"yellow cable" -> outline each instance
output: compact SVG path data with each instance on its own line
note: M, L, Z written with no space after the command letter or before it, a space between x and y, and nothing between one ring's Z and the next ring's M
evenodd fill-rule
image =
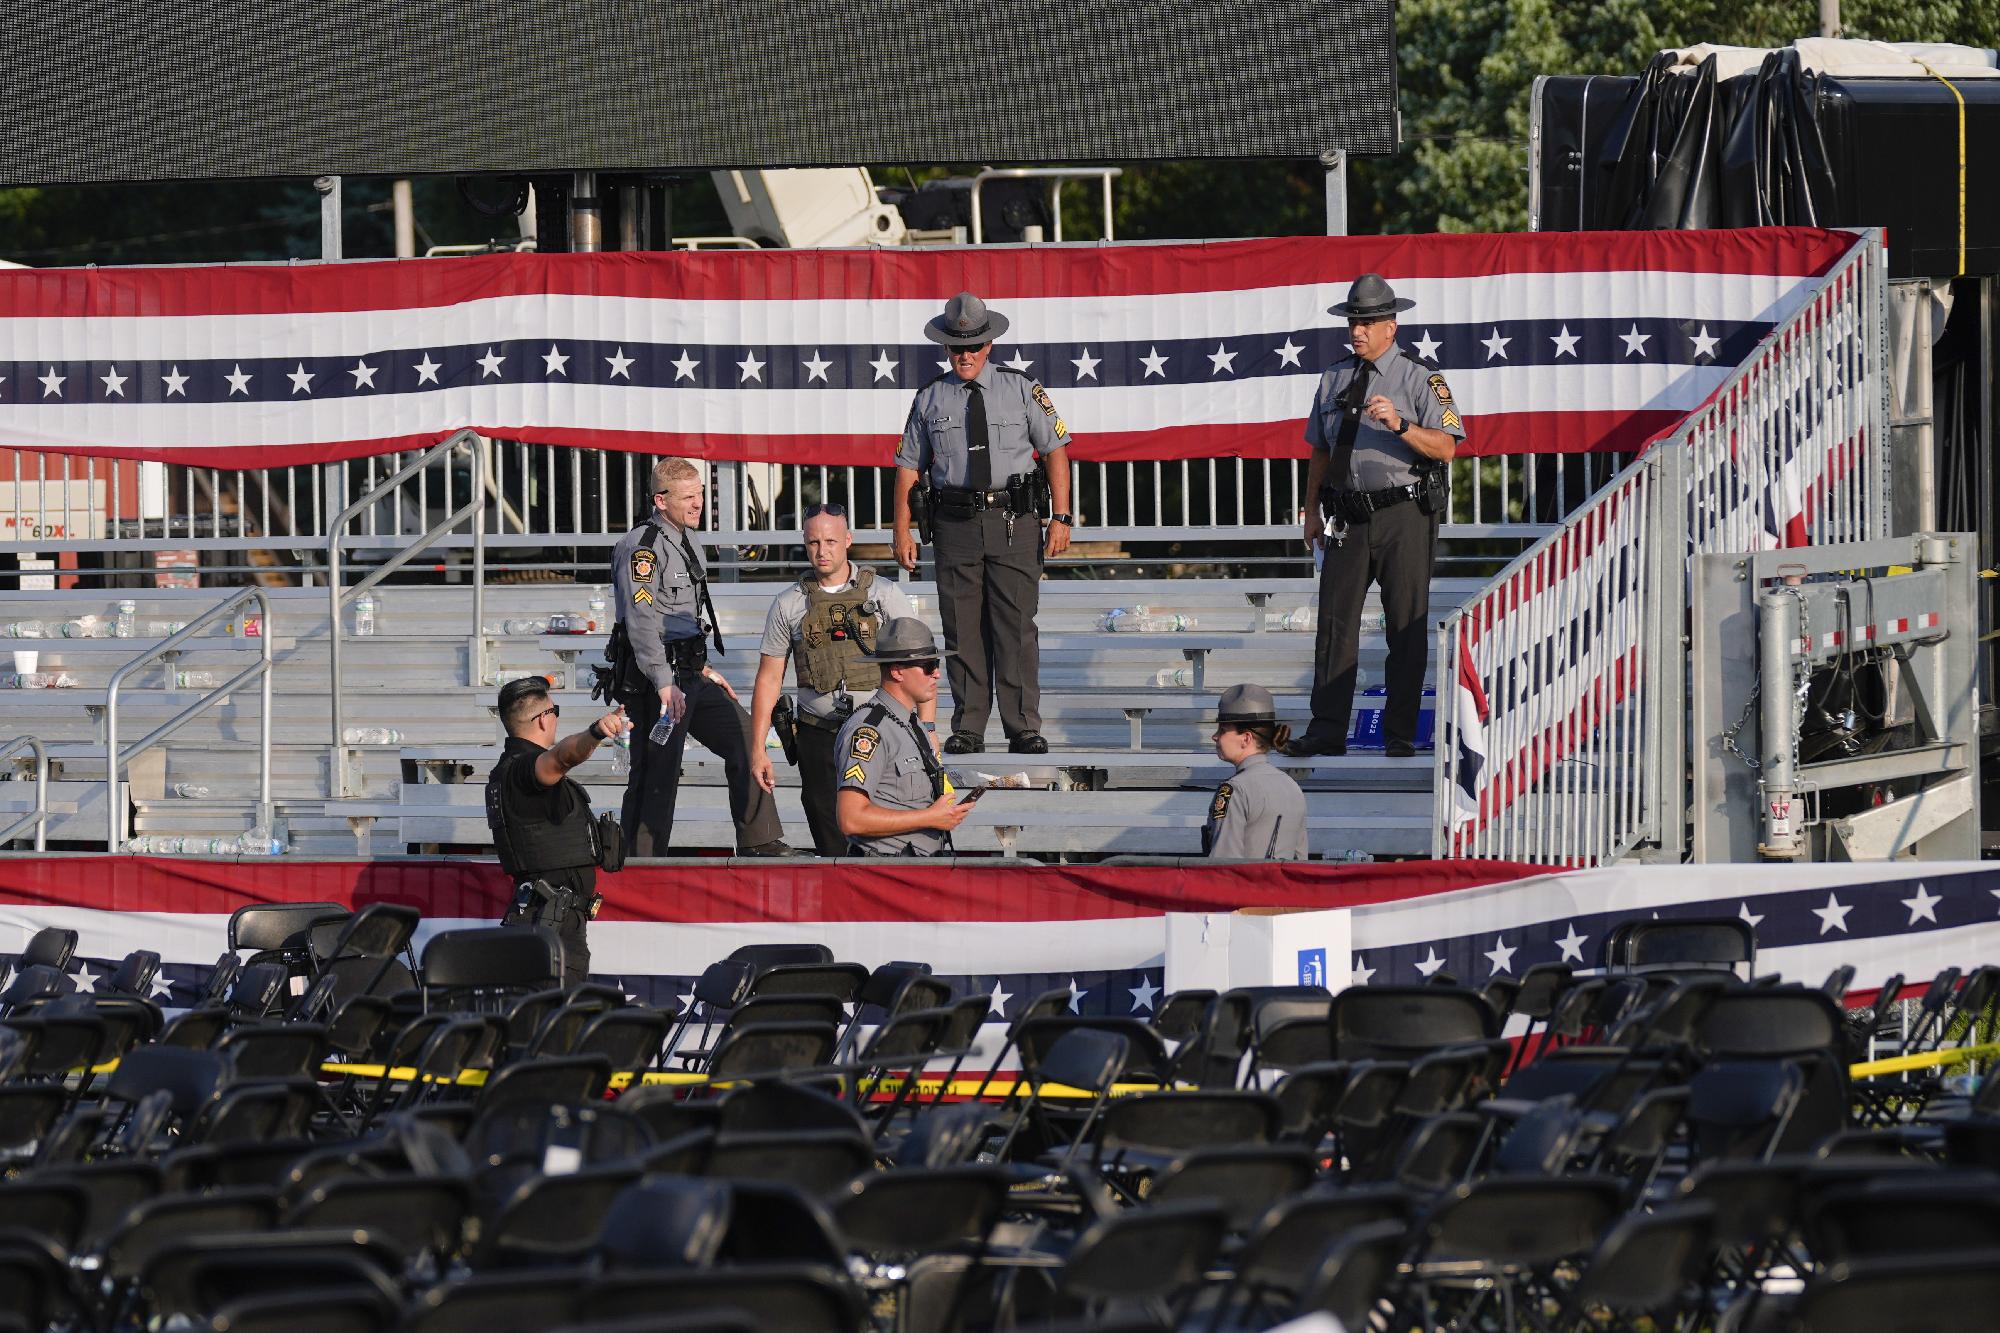
M1966 265L1967 201L1967 140L1965 103L1962 95L1953 83L1928 63L1913 57L1916 63L1931 76L1945 85L1955 98L1958 110L1958 257L1956 278L1964 276Z

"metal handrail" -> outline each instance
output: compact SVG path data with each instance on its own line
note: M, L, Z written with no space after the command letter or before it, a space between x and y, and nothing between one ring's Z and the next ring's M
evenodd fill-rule
M105 711L107 812L107 851L115 854L123 843L122 810L118 798L119 767L166 738L214 703L261 677L259 824L269 828L272 816L272 716L273 624L268 596L261 587L252 586L237 592L195 618L175 634L127 661L112 674L106 690ZM125 680L140 668L178 654L183 645L209 626L251 601L257 602L262 627L259 661L207 692L122 752L118 744L118 698Z
M1100 179L1102 184L1103 241L1114 240L1112 180L1122 175L1122 167L1037 167L982 170L973 180L971 190L971 239L974 244L984 243L981 198L983 182L995 179L1048 179L1053 182L1051 190L1051 212L1054 230L1053 241L1059 243L1063 240L1060 200L1063 181L1074 179Z
M472 623L469 637L468 684L477 684L482 673L485 570L484 516L486 500L485 440L473 430L462 430L420 454L340 512L328 526L327 545L331 719L330 766L331 795L338 799L349 794L346 744L344 740L343 664L345 635L343 612L349 602L385 579L470 516L472 523ZM346 527L354 517L389 495L406 480L439 459L451 456L462 443L468 445L471 460L470 499L427 531L415 538L350 588L342 590L341 543Z
M12 841L29 825L35 826L34 851L46 851L46 832L48 813L48 781L49 763L46 748L40 740L24 734L0 746L0 760L6 759L25 746L34 754L36 791L34 809L0 831L0 846Z

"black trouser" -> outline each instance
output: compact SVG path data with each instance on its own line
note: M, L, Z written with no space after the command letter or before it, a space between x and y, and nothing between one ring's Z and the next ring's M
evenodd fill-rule
M563 965L562 984L566 990L584 982L589 975L590 953L586 938L587 919L580 913L565 913L557 932L562 945Z
M779 839L783 831L774 800L755 780L749 769L749 714L720 687L704 677L686 675L679 681L687 702L680 721L663 744L653 744L649 734L663 712L657 693L644 694L627 706L632 726L631 769L621 817L631 857L668 856L685 740L690 735L723 760L739 850Z
M837 814L838 776L835 751L837 733L801 719L798 725L796 747L802 801L816 852L822 857L839 857L847 854L847 837L839 830Z
M1039 650L1036 616L1042 567L1042 530L1036 514L1015 515L1010 538L1007 513L989 510L958 518L940 514L934 547L939 605L946 648L955 654L944 662L954 701L952 730L984 735L996 694L1003 727L1009 738L1040 731L1038 668Z
M1383 730L1385 741L1415 742L1428 652L1428 606L1437 517L1424 515L1413 500L1377 511L1369 520L1349 524L1342 545L1327 539L1319 586L1319 612L1309 734L1316 739L1346 740L1356 682L1360 620L1369 584L1380 584L1388 652L1385 670L1387 697Z

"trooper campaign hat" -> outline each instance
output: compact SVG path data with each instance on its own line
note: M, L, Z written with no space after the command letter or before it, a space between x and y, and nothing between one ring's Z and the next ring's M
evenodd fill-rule
M888 621L877 633L875 651L862 654L875 663L886 666L939 659L953 655L939 647L929 627L915 617L900 617Z
M1413 308L1416 303L1410 299L1396 297L1390 285L1378 274L1368 273L1355 280L1351 286L1346 300L1329 307L1329 314L1348 319L1378 319Z
M1277 719L1275 700L1266 688L1254 684L1238 684L1225 691L1219 698L1217 719L1218 723L1235 724L1275 723Z
M981 299L969 292L961 292L948 301L942 313L927 323L924 330L926 337L937 343L948 345L977 345L992 341L1007 330L1009 322L1005 316L989 309Z

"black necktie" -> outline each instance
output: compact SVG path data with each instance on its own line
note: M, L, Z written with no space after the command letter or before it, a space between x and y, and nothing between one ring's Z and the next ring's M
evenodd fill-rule
M1369 382L1375 368L1372 362L1358 358L1359 366L1342 395L1346 408L1343 414L1331 460L1331 486L1343 490L1353 489L1351 462L1354 444L1360 423L1360 415L1369 397Z
M680 533L680 543L688 568L690 576L696 582L698 595L698 612L706 618L712 634L714 646L718 655L726 655L719 629L719 618L716 613L709 588L704 567L684 527Z
M967 484L970 489L983 491L991 489L993 484L987 420L982 391L977 382L967 381L968 398L966 414L966 429L968 449L968 471Z

